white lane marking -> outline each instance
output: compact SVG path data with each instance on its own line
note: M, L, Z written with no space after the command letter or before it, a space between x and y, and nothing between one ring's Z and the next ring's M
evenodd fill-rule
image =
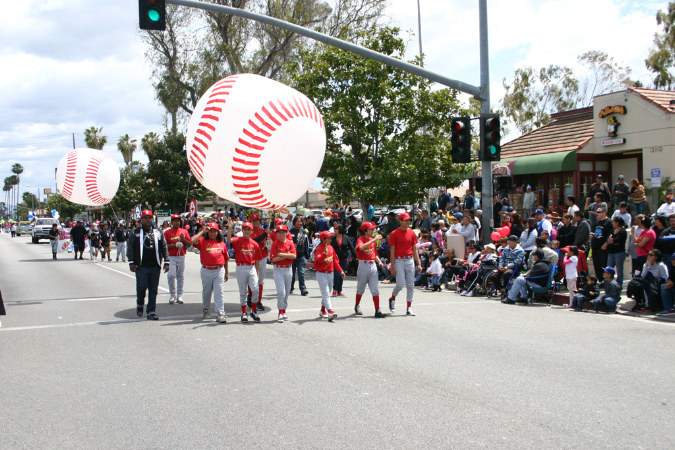
M122 275L126 276L135 280L136 279L135 275L131 275L127 273L108 267L102 264L96 264L97 267L101 267L118 273ZM157 287L165 292L169 292L169 290L168 289L161 286Z

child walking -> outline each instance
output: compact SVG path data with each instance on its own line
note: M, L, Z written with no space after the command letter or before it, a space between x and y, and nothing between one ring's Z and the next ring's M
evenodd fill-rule
M567 285L569 296L569 304L565 307L572 307L573 303L574 295L577 286L578 270L577 272L578 260L578 256L579 252L578 247L573 245L569 247L569 249L565 256L563 261L565 270L565 277L567 281Z

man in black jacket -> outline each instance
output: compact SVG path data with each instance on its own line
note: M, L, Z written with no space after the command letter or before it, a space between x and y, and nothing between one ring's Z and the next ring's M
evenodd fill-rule
M88 233L83 224L82 220L78 220L76 226L70 230L70 237L73 243L74 249L75 258L73 259L78 259L77 255L79 250L80 255L79 259L84 259L83 258L83 254L85 247L85 240L88 234Z
M550 261L544 258L544 253L540 248L532 252L535 261L532 268L527 274L519 276L515 281L508 295L507 299L502 300L502 303L509 304L514 304L517 302L527 302L527 286L540 287L546 286L549 281L549 275L551 270Z
M144 210L141 214L141 225L130 233L126 258L129 260L130 270L136 274L136 283L137 295L136 308L137 316L142 317L146 293L149 292L146 312L148 320L159 320L155 312L157 295L162 263L164 267L164 273L169 271L169 261L168 248L163 233L152 226L153 218L152 210Z
M590 224L587 220L585 220L582 212L577 210L574 214L574 224L577 227L573 244L579 248L587 252L589 247L589 240L591 231Z
M603 268L607 266L608 256L608 251L602 247L612 233L613 228L611 220L607 216L607 212L605 207L601 207L597 209L597 221L591 234L591 240L592 258L596 276L603 274Z

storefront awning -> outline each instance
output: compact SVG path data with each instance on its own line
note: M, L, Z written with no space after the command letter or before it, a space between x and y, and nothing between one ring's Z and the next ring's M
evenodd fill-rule
M528 156L518 158L513 170L513 175L527 175L531 174L544 173L568 171L573 171L577 169L576 151L569 151L567 152L561 152Z

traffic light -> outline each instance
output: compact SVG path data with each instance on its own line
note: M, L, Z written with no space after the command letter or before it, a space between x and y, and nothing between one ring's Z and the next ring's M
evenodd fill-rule
M166 27L165 23L166 11L165 0L139 0L139 23L140 29L147 30L155 30L164 31Z
M482 114L480 122L481 135L480 161L500 161L501 147L501 127L499 114L490 114Z
M453 118L451 124L451 138L452 148L451 155L453 163L467 163L471 162L471 136L470 117L459 117L457 118Z

